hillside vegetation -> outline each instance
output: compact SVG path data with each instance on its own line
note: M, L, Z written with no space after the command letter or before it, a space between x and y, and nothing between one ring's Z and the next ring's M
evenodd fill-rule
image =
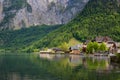
M60 25L52 26L43 25L41 26L36 26L29 28L24 28L20 30L10 31L4 31L0 32L0 49L13 50L18 50L23 49L27 47L33 43L34 42L42 38L50 32L60 27Z
M30 46L31 49L37 49L45 47L53 47L61 45L63 42L67 42L67 43L73 38L80 41L85 41L87 39L92 39L97 36L108 36L112 38L116 41L120 41L120 6L118 0L90 0L82 12L77 15L72 21L56 30L52 32L43 38L38 41L37 41Z

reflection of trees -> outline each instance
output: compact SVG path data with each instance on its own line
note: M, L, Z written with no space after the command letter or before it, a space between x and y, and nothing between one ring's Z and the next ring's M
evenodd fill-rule
M109 74L109 76L107 73L108 78L107 79L104 73L98 77L97 74L97 72L89 70L95 68L99 65L99 66L103 66L103 67L105 66L105 62L100 60L100 61L95 59L94 61L90 58L82 58L81 61L82 59L83 64L80 64L77 66L71 66L71 63L69 62L69 58L63 58L57 61L51 61L44 59L40 59L38 55L30 54L18 54L20 55L13 54L15 55L11 54L8 54L4 55L0 55L0 72L5 72L6 70L6 74L12 72L18 73L21 76L19 77L26 77L22 75L28 75L28 77L31 76L30 78L33 78L35 80L43 79L44 80L102 80L100 79L107 80L113 80L114 77L114 80L116 80L120 78L118 73L117 75L116 73L113 77L113 74ZM88 69L84 68L83 65L84 63L85 64L86 64ZM0 74L0 80L5 80L3 79L4 75L3 74L2 78ZM98 63L99 61L100 63L100 64ZM17 74L13 75L16 76L16 75ZM24 80L22 78L20 79ZM94 66L96 67L93 67ZM103 77L100 77L101 76Z
M95 69L96 71L96 69L100 70L98 69L102 70L106 69L107 65L105 64L109 62L105 60L96 59L92 58L87 58L86 62L88 70L89 69Z

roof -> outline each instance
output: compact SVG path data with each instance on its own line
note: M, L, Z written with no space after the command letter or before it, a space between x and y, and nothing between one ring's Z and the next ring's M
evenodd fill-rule
M85 44L87 44L92 41L90 40L86 40Z
M61 49L56 47L55 47L53 48L52 49L52 50L57 51L61 51Z
M96 37L95 40L97 42L114 42L110 37L106 36L105 37L99 36L100 37Z
M78 44L76 45L78 48L82 48L83 46L83 44Z
M79 47L77 46L72 46L71 45L70 50L79 50Z

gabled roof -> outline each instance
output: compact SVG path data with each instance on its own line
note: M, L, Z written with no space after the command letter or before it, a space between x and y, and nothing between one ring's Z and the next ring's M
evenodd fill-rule
M79 44L78 45L72 46L68 49L72 50L78 50L83 46Z
M52 49L52 50L57 51L61 51L61 49L56 47L55 47L53 48Z
M70 50L79 50L79 47L77 46L72 46L71 45Z
M95 40L97 42L114 42L110 37L106 36L105 37L99 36L100 37L96 37Z

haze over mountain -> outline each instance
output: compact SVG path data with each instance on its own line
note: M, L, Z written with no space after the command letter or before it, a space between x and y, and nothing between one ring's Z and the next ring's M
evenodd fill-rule
M0 0L0 28L1 30L10 29L19 29L25 27L29 27L35 25L40 25L44 24L49 25L64 24L68 22L73 18L77 15L76 14L82 10L87 2L89 1L87 0Z

